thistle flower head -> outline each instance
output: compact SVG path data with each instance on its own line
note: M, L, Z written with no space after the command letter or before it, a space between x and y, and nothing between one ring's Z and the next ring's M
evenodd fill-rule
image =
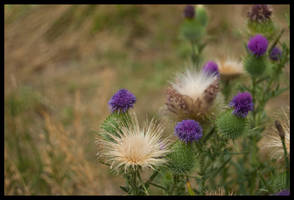
M184 14L185 18L190 19L194 18L195 14L195 10L194 6L190 5L187 5L184 9Z
M136 98L132 93L125 89L121 89L116 93L115 93L109 101L108 104L110 105L112 113L113 112L117 111L120 112L126 112L130 107L131 109L136 101Z
M183 120L182 122L178 122L175 128L175 135L179 137L182 141L186 142L186 143L194 141L198 141L202 136L202 129L198 122L197 122L193 120Z
M219 73L218 66L215 62L211 61L209 61L204 65L203 70L203 71L209 74L214 74L218 76L219 76Z
M286 149L288 153L289 159L290 157L290 125L289 112L289 108L285 108L287 109L282 109L282 113L280 110L275 118L278 118L280 121L280 126L282 126L278 128L277 129L276 124L271 127L269 134L265 136L263 142L262 140L262 145L264 148L265 152L269 154L273 158L277 159L278 161L282 161L284 157L284 153L283 146L281 140L281 136L284 137L284 138ZM283 134L281 135L279 128L283 130Z
M275 196L290 196L290 191L286 189L287 190L283 190L275 194Z
M232 100L229 105L229 106L234 108L233 114L237 115L236 116L245 118L247 116L248 112L253 110L253 106L252 97L250 93L249 92L245 92L241 93L239 92L235 97L234 96Z
M257 4L252 6L250 11L248 12L248 16L249 20L261 23L271 19L270 18L272 13L272 9L267 5L265 5Z
M249 40L248 44L248 48L253 54L257 56L261 56L264 55L267 49L268 45L268 41L265 37L260 34L258 34L256 35Z
M271 51L269 56L271 60L276 61L280 59L282 55L282 51L277 47L274 47Z
M102 130L103 134L107 134L111 139L110 141L104 137L97 138L97 142L101 148L100 152L100 156L105 159L107 163L111 163L111 168L117 171L123 168L125 173L129 168L143 167L149 167L153 169L156 166L163 165L166 161L165 157L170 151L170 144L168 138L162 138L162 132L164 131L164 127L159 123L152 120L148 122L142 127L139 126L138 120L135 114L133 112L129 121L125 123L119 123L120 125L116 134L111 133L106 130Z
M244 71L242 63L233 59L225 59L227 60L223 60L217 61L218 68L221 78L221 79L228 80L236 78L245 73L244 72Z
M178 121L189 118L194 120L199 121L207 115L210 111L214 104L214 100L215 100L219 90L219 81L218 77L214 74L209 74L205 72L201 71L194 71L187 69L184 73L178 74L175 81L171 82L171 86L167 89L167 100L166 104L169 111L173 113L178 117Z

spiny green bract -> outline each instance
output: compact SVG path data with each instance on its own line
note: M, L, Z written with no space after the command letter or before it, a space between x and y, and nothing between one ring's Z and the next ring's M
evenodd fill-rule
M266 68L267 64L267 61L265 56L261 56L257 57L253 55L248 55L244 60L244 66L246 71L252 76L261 76L264 72Z
M236 115L232 114L232 110L229 110L222 114L216 121L216 125L218 129L220 135L225 138L231 139L235 139L239 137L244 131L246 127L247 123L246 118L238 117Z
M270 20L267 21L262 23L258 22L255 22L249 21L247 25L250 32L250 35L262 34L263 35L268 39L271 40L273 37L275 33L276 29L273 22Z
M104 139L109 141L113 141L113 139L106 133L109 133L113 135L118 136L118 133L121 132L121 126L126 126L130 125L130 117L128 113L126 112L114 112L108 116L104 121L100 127L102 131L99 132L99 133Z
M177 174L182 174L188 172L194 167L195 161L195 153L194 155L192 144L187 144L180 141L178 141L173 145L172 150L173 150L171 154L170 153L168 157L169 159L169 166L172 171Z

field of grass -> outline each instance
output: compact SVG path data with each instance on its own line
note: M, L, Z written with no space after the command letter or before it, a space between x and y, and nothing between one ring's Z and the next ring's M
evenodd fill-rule
M123 179L109 173L106 167L97 162L96 153L95 137L101 123L109 113L108 101L119 88L126 88L138 97L135 108L140 118L158 114L159 108L164 104L166 87L176 71L180 71L190 63L190 46L179 37L179 28L183 20L182 12L185 5L39 5L5 5L5 153L5 187L4 191L6 195L21 194L81 194L88 195L123 194L118 186L123 183ZM245 26L246 13L250 5L207 5L209 16L208 35L210 42L204 52L205 60L214 60L228 55L240 59L244 50L241 31ZM280 107L289 105L289 90L269 103L266 108L270 114ZM287 5L275 5L273 18L282 26L286 26L285 13L290 11ZM289 77L285 76L284 84L289 84ZM289 32L285 32L284 37L289 39Z

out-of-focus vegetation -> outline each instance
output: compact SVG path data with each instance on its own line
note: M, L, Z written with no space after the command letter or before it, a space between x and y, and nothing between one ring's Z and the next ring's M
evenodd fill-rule
M106 167L98 163L96 159L95 133L102 121L109 113L107 103L114 92L121 88L126 88L137 96L136 110L140 117L147 115L158 115L158 110L164 103L164 92L168 82L174 73L189 64L190 46L179 38L179 28L183 19L182 12L184 5L143 5L5 5L5 175L5 194L98 194L122 194L118 186L123 180L106 172ZM240 59L243 52L240 30L245 26L244 20L249 5L210 5L206 7L210 18L208 33L212 45L208 45L203 53L206 59L212 60L229 55ZM286 24L285 13L289 12L289 6L273 6L275 20L282 24ZM270 103L266 110L273 112L278 105L289 105L289 91ZM284 79L284 84L289 84L289 80Z

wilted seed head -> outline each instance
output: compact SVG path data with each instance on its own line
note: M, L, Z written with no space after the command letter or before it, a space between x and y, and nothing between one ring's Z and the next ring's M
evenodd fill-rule
M190 19L194 18L195 14L195 7L191 5L187 5L184 10L184 14L185 18Z
M290 191L286 189L287 190L283 190L275 194L275 196L290 196Z
M275 158L279 161L282 161L284 157L284 151L281 139L281 137L283 138L284 137L285 146L288 153L289 158L290 158L289 153L290 155L290 125L289 112L289 108L285 109L283 109L281 113L279 112L275 118L279 118L279 121L274 124L269 133L264 139L262 142L263 149L273 158Z
M252 97L250 93L249 92L245 92L241 93L240 92L235 96L234 96L232 100L229 105L229 106L234 108L233 114L237 115L236 116L245 118L247 116L248 112L253 110L254 108L252 100Z
M248 13L248 17L251 21L260 22L258 23L264 22L270 19L272 13L272 9L267 5L265 5L257 4L252 6L250 11Z
M258 34L256 35L249 40L248 44L248 48L253 54L257 56L261 56L264 55L267 49L268 45L268 41L265 37L260 34Z
M217 61L218 68L221 78L221 79L228 80L234 79L238 77L244 73L244 71L242 63L232 59L225 59L227 60L223 60Z
M208 114L210 109L211 108L219 90L219 80L215 74L208 74L202 71L201 72L190 70L186 70L186 72L178 75L175 80L167 90L167 100L166 104L169 111L176 114L179 119L186 119L188 118L198 120Z
M120 112L126 112L130 107L131 109L136 101L136 98L132 93L125 89L121 89L116 93L115 93L109 101L108 104L110 105L112 113L113 112L117 111Z
M135 114L132 114L129 122L125 123L120 123L119 129L115 134L104 131L103 134L107 134L112 140L105 139L107 137L102 137L98 138L97 143L101 146L100 156L105 159L107 163L111 163L111 167L118 171L123 168L125 173L129 168L142 167L148 167L153 168L160 165L166 163L165 157L170 151L170 141L166 138L162 138L162 132L164 131L164 127L159 123L152 120L148 122L142 127L139 126L138 120Z
M215 62L211 61L208 61L205 65L204 64L203 71L209 74L213 74L219 76L219 73L218 66Z
M194 141L198 141L202 136L202 129L198 122L197 122L193 120L183 120L182 122L178 122L175 128L175 135L179 137L182 141L186 142L186 143Z
M271 60L276 61L280 59L282 55L282 51L277 47L274 47L271 51L269 56Z

